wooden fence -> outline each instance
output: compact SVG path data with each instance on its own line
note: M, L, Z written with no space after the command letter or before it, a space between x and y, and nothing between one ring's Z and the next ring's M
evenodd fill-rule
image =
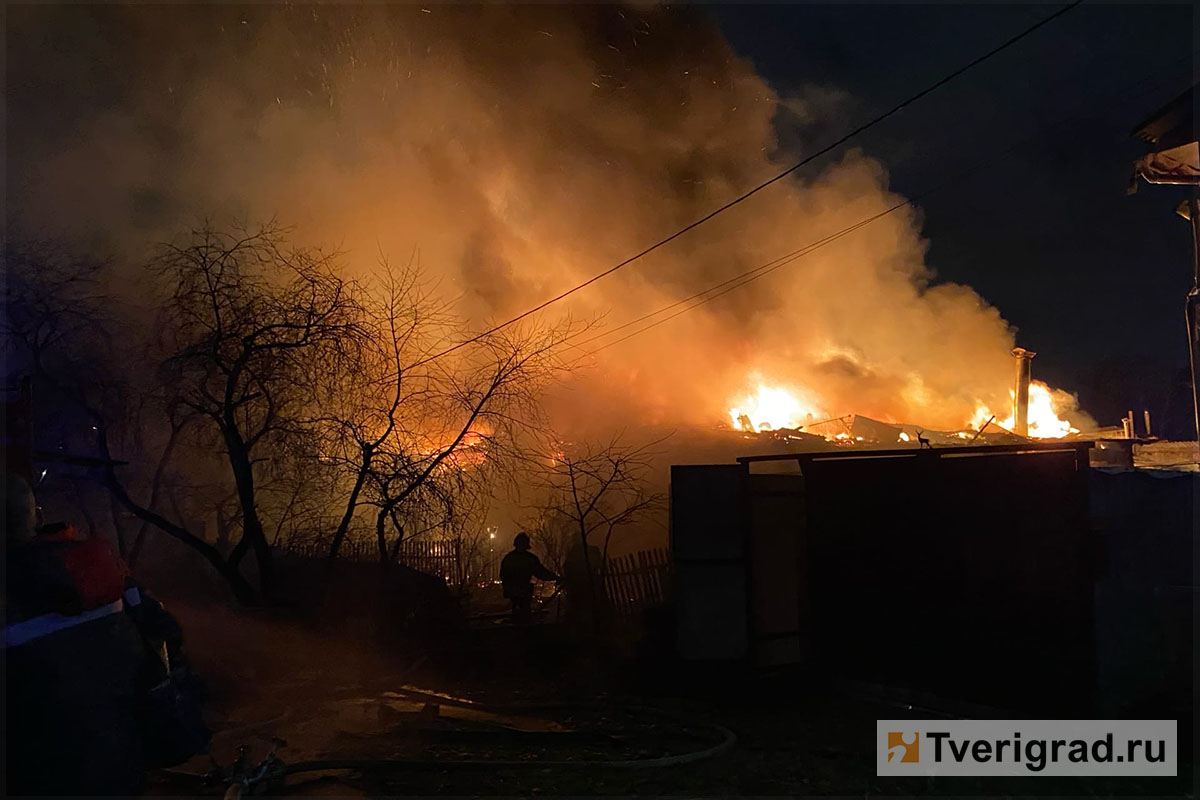
M443 540L416 540L403 541L395 562L416 570L445 579L449 584L454 582L459 561L454 542ZM339 558L352 561L379 561L378 543L368 540L343 541L339 549ZM315 541L284 546L283 551L293 555L309 558L325 558L328 554L329 544ZM480 581L498 580L499 558L484 558L482 563L471 563L469 572Z
M609 559L604 575L605 591L611 605L620 616L633 616L644 609L660 605L666 602L669 596L669 585L671 569L669 554L665 548L655 548Z
M670 595L671 564L668 549L655 548L608 559L604 573L603 588L611 606L621 616L634 616L642 610L665 603ZM449 585L454 582L457 559L453 542L434 540L412 540L402 543L397 562L416 570L445 579ZM376 543L368 540L344 541L339 550L339 558L355 561L376 561L380 557ZM482 584L499 580L499 556L492 557L487 555L485 563L473 565L471 571ZM306 558L324 558L328 553L328 544L311 542L286 546L283 551Z

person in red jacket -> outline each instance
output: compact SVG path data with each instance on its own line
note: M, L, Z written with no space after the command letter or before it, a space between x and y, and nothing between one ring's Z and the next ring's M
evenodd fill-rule
M38 536L35 501L27 482L10 473L6 477L6 567L4 648L5 652L5 761L6 790L8 795L132 795L141 791L145 772L139 718L138 681L146 651L137 630L125 611L126 569L104 540L84 538L68 527Z

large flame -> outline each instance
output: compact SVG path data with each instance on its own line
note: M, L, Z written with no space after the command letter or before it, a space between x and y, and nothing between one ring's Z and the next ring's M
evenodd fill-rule
M830 417L821 408L812 392L798 388L786 388L755 379L756 389L753 394L745 396L728 410L733 429L750 432L800 428ZM1061 417L1064 411L1074 407L1074 398L1069 393L1053 389L1043 382L1031 380L1028 413L1028 435L1032 438L1060 438L1080 431L1070 421ZM989 427L1014 430L1016 417L1010 412L1006 418L1001 418L980 402L969 424L970 428L978 430L996 416ZM846 433L841 433L829 439L850 441L853 437ZM900 432L899 439L906 442L910 440L908 434ZM967 438L965 433L960 432L960 436Z
M1080 431L1068 421L1059 417L1065 398L1071 397L1063 392L1056 392L1043 382L1035 380L1030 382L1028 413L1028 435L1032 438L1060 438ZM971 420L971 427L978 429L994 415L985 405L980 404ZM1011 412L1006 418L1000 420L997 414L996 425L1012 432L1015 426L1015 415ZM1010 395L1016 394L1010 390Z
M735 430L758 431L799 428L815 420L822 419L827 415L820 411L812 401L799 399L808 395L806 391L784 389L759 382L755 394L744 398L728 411Z

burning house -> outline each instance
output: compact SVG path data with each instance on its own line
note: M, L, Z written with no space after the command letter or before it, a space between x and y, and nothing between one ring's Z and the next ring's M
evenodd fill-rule
M671 535L678 599L678 646L685 659L749 659L759 664L808 663L822 673L914 697L934 697L1009 711L1055 708L1069 714L1170 704L1170 691L1186 689L1191 663L1194 513L1200 485L1190 447L1136 436L1131 412L1122 428L1081 433L1055 416L1051 393L1030 377L1033 352L1016 347L1013 406L1007 420L982 410L975 430L937 431L855 415L799 422L792 414L783 428L751 427L763 410L731 411L751 453L730 464L673 466L671 476ZM1159 696L1145 690L1157 681L1166 687ZM786 410L777 394L758 393Z
M1012 405L1003 419L981 403L959 429L934 430L913 422L883 421L861 414L830 416L818 410L807 394L759 382L756 393L743 399L728 411L733 430L742 433L747 440L761 442L776 440L789 452L821 451L830 447L853 448L953 447L984 444L1014 444L1031 440L1059 439L1079 435L1080 429L1059 416L1064 405L1074 405L1074 399L1062 392L1055 392L1042 382L1032 380L1030 362L1036 353L1017 346L1012 352L1016 367L1016 377L1011 391Z

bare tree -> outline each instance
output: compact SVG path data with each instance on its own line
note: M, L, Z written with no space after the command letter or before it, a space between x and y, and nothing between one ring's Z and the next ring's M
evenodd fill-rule
M207 227L194 231L185 243L166 245L154 264L160 276L174 287L163 315L163 329L170 353L164 364L183 404L192 410L221 443L239 499L242 531L227 560L235 570L248 551L255 553L260 587L269 597L273 587L272 553L260 511L256 466L268 453L276 453L313 434L305 427L319 373L352 370L368 333L362 328L358 287L340 277L333 257L320 251L288 248L283 230L271 224L255 232L223 233Z
M485 556L485 549L489 539L485 526L480 523L451 527L443 538L453 555L453 560L450 588L460 597L468 597L483 577L488 565Z
M162 407L168 426L167 435L158 453L154 470L150 480L149 492L145 507L152 510L159 508L168 479L173 458L187 427L194 417L186 413L176 403L169 403ZM131 568L136 566L144 546L151 524L143 519L132 544L124 545L122 531L114 511L114 526L117 530L121 553ZM143 437L145 426L138 413L131 424L123 425L123 430L133 432L137 452L146 453L149 448Z
M433 390L430 371L411 366L425 360L439 343L433 334L445 321L446 307L434 297L413 262L396 271L385 258L380 261L376 292L370 293L363 322L369 332L357 371L353 374L327 376L324 409L315 421L320 434L318 459L340 472L349 483L340 518L329 542L328 558L336 558L363 502L363 491L377 467L376 459L396 448L387 446L391 440L402 437L420 424L425 401Z
M483 575L486 565L485 548L490 540L487 524L487 516L491 501L488 468L485 462L470 470L460 470L458 474L459 481L450 495L443 526L434 536L453 557L449 579L450 588L461 597L467 597Z
M535 429L540 416L536 393L560 370L559 345L569 335L570 325L528 334L520 331L502 331L479 340L471 351L453 364L434 364L434 389L427 394L422 405L427 411L421 426L393 434L381 449L371 472L376 537L381 559L387 560L389 527L399 540L406 536L402 515L412 502L446 504L462 473L488 464L492 478L501 478L506 463L519 458L521 435Z
M525 526L531 537L534 550L540 555L542 561L555 573L562 574L565 566L567 554L578 535L577 529L572 520L558 510L559 503L549 503L548 507L535 509L535 513Z
M597 579L603 581L610 545L616 532L661 508L665 499L648 488L656 442L638 446L623 445L617 436L606 443L589 443L578 447L562 444L548 448L531 481L543 498L536 509L538 516L550 530L560 527L571 531L571 537L580 549L580 572L585 574L592 609L599 609L599 590Z
M288 248L284 231L271 225L260 230L224 232L204 227L161 249L151 272L167 288L155 324L123 327L97 313L103 295L86 284L88 264L73 265L61 282L30 280L14 288L32 296L4 331L7 345L17 341L32 369L61 377L85 412L90 442L105 463L100 474L115 503L108 509L124 553L136 561L149 529L161 530L203 555L246 603L273 594L272 543L306 537L327 541L332 558L360 520L375 538L381 562L393 561L405 540L437 531L469 549L475 519L462 511L490 492L490 482L511 480L523 437L540 429L539 390L565 370L558 345L583 327L567 321L555 326L510 328L475 338L446 358L430 357L463 338L464 327L413 265L395 271L384 261L374 281L363 285L341 278L335 259L318 251ZM215 545L188 521L212 514L216 508L219 532ZM251 551L258 570L257 588L243 575L242 564ZM127 543L122 512L142 522L135 538ZM116 338L123 344L98 357L89 352ZM50 363L65 355L81 356L83 365ZM97 301L85 309L79 294Z
M508 329L479 337L449 357L433 358L450 343L461 340L464 325L424 279L414 262L398 270L382 259L366 307L371 333L352 386L331 387L321 418L321 459L341 471L347 490L339 522L329 542L328 556L335 559L354 522L369 509L372 517L366 524L373 534L381 562L393 560L403 541L448 524L467 496L478 496L478 476L485 472L490 480L503 480L521 435L538 428L541 417L537 393L566 368L559 357L559 344L582 327L567 320L555 326Z
M135 386L146 386L146 350L135 326L123 327L113 314L105 313L113 301L102 292L107 263L71 257L49 243L20 246L9 243L5 250L6 313L2 330L8 366L34 379L46 435L53 437L56 449L79 455L97 449L100 458L95 462L117 505L196 549L226 577L238 597L249 602L256 594L216 550L157 510L168 467L187 415L173 417L165 445L159 451L146 503L136 501L124 481L118 478L110 442L119 438L123 454L134 454L139 461L153 449L145 436L151 403L143 403ZM142 536L124 548L119 510L109 507L119 547L136 560ZM85 508L78 509L84 517L95 519ZM123 345L118 350L111 343L118 338Z
M105 260L76 257L53 243L44 241L24 242L5 241L4 246L4 276L5 312L0 319L0 332L3 338L6 367L11 373L22 372L37 376L51 388L78 398L86 385L105 383L110 322L104 311L107 301L101 279L109 266Z

